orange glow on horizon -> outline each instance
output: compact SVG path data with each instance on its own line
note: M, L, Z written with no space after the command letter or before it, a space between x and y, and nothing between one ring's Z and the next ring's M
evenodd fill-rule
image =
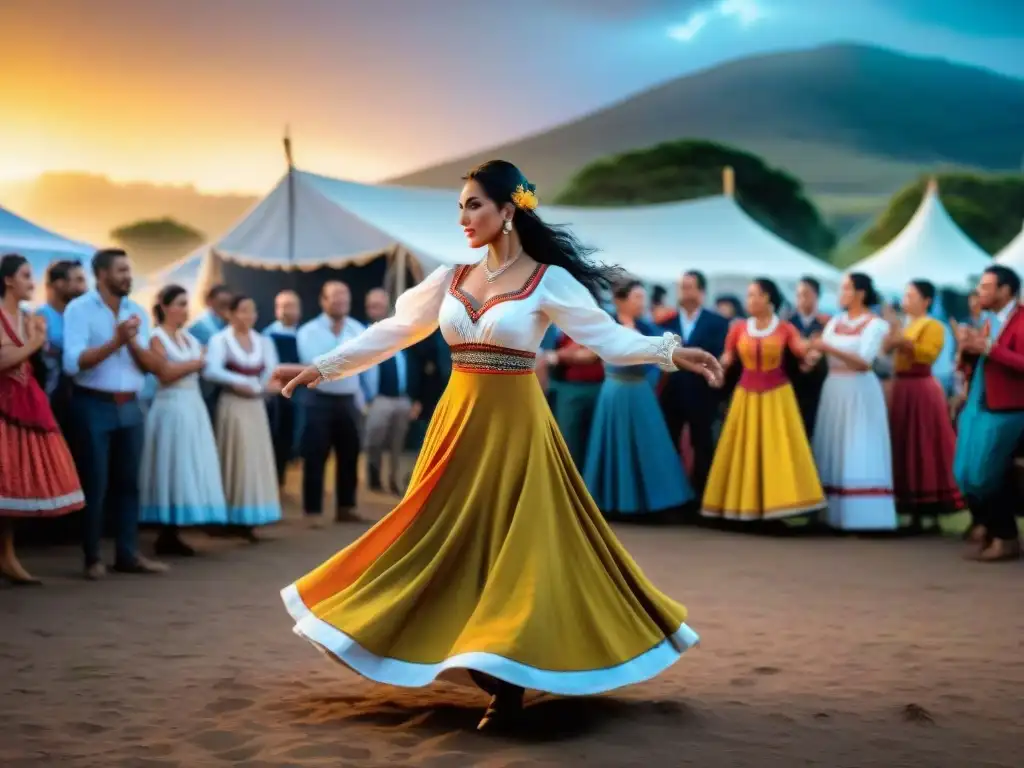
M427 94L374 94L356 69L346 76L340 94L336 83L312 75L312 65L300 59L303 40L289 40L289 50L274 53L295 62L290 70L265 59L243 40L226 39L222 48L202 57L175 47L178 41L159 37L159 20L125 20L114 30L88 18L88 5L53 4L0 10L0 40L7 66L0 67L0 93L4 93L0 135L0 183L22 181L49 172L86 172L119 181L193 186L204 192L264 194L286 171L282 140L285 125L290 123L296 165L359 181L375 181L422 166L431 146L444 145L444 117L440 109L429 115ZM391 110L364 110L356 116L347 114L346 103L366 104L369 97ZM395 102L417 115L417 120L394 120Z

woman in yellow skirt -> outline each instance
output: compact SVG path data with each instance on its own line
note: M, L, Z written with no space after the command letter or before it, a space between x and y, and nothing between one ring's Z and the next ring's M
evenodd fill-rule
M503 721L520 711L524 688L566 695L594 694L649 679L673 663L699 638L686 624L687 609L655 589L616 539L588 493L554 421L534 371L536 349L551 322L615 365L653 364L696 371L717 382L722 372L718 361L703 351L682 348L676 336L649 338L618 324L599 307L592 294L614 276L609 268L594 264L569 231L548 226L537 216L534 189L513 164L492 160L469 173L459 201L461 221L471 248L488 247L482 262L437 270L398 299L395 316L379 322L302 371L283 388L288 397L296 387L360 373L440 328L452 350L453 374L433 416L406 495L397 507L362 537L281 593L297 633L359 674L385 684L419 687L440 677L474 683L493 696L480 727Z
M799 334L791 324L780 320L777 313L782 301L781 293L772 280L755 279L748 288L747 303L748 319L731 326L722 363L724 368L738 363L743 368L717 446L703 500L703 516L748 522L757 522L807 514L824 507L826 502L794 391L784 369L784 359L787 351L810 365L817 361L805 356L805 349Z

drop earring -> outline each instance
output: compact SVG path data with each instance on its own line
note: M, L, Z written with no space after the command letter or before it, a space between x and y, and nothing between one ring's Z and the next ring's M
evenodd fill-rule
M502 227L502 231L505 235L509 235L512 230L512 223L511 219L505 219Z

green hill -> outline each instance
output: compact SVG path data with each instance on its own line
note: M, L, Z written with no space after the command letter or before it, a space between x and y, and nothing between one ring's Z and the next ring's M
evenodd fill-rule
M919 58L868 46L846 44L741 59L669 82L551 130L394 179L395 183L453 188L467 167L496 156L518 163L549 201L585 165L603 157L682 138L705 138L743 148L799 178L821 204L825 215L847 230L861 220L850 214L847 203L869 215L885 204L887 197L925 170L944 168L1007 170L1019 168L1024 147L1024 81L944 60Z

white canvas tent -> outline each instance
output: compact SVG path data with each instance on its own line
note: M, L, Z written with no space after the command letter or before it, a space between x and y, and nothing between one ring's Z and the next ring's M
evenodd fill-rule
M869 274L874 280L879 290L888 295L901 295L907 283L915 279L928 279L938 288L967 292L984 269L991 264L991 257L968 237L954 222L940 201L937 185L933 178L929 183L923 198L915 214L900 233L877 252L854 265L851 270Z
M95 251L93 246L61 236L29 221L0 206L0 254L17 253L27 258L32 266L36 284L36 301L41 300L45 286L45 271L51 262L64 259L77 259L87 263Z
M389 275L395 288L401 288L404 264L415 279L437 266L473 261L481 256L468 250L458 222L457 198L453 191L356 183L293 169L231 232L148 281L154 290L175 276L196 282L188 286L197 298L221 278L225 261L261 268L312 270L328 264L337 268L386 256L390 261ZM601 259L618 264L648 283L671 285L685 269L699 269L709 277L711 294L728 290L742 293L751 276L768 275L777 280L784 291L791 294L797 280L807 274L818 278L829 288L834 288L841 274L836 269L785 242L746 215L732 196L732 171L726 169L724 194L693 201L621 208L580 208L542 205L541 212L548 222L569 224L581 240L600 249Z
M1024 228L1023 226L1021 232L1006 246L996 255L995 262L1014 270L1024 279Z
M685 269L700 269L712 284L712 292L738 279L744 288L750 277L767 274L784 285L793 284L803 275L815 276L827 284L838 282L839 271L782 240L749 217L734 200L731 169L725 169L722 195L682 202L615 208L590 208L541 205L540 212L548 222L569 224L582 241L600 249L602 259L620 265L639 278L652 283L673 284ZM419 257L433 263L473 261L457 222L456 198L452 191L380 185L373 186L305 173L304 180L341 208L391 234Z

